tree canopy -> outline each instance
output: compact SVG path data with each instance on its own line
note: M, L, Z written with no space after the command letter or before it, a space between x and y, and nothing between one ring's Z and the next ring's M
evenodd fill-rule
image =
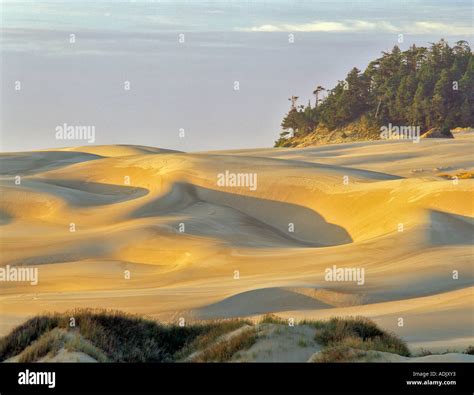
M390 124L419 126L423 132L432 128L449 129L457 127L472 127L474 123L473 101L474 97L474 58L468 43L460 40L451 48L443 38L439 42L431 44L430 48L411 46L407 51L401 51L397 45L389 52L383 52L381 57L371 62L363 72L354 67L346 77L330 90L320 105L310 105L291 108L284 118L281 125L283 130L279 141L286 140L290 134L297 136L303 136L314 132L320 124L329 130L343 128L350 123L364 118L371 124L380 126Z

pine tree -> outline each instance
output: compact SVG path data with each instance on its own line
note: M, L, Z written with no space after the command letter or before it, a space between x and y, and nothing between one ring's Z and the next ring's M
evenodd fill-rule
M389 52L383 52L381 57L369 63L364 72L354 68L349 72L345 80L341 81L331 90L327 90L328 94L321 104L312 109L310 103L307 107L291 108L281 124L284 131L291 129L298 135L310 134L318 125L323 125L330 130L343 128L353 121L378 126L391 124L420 126L423 132L433 127L447 129L458 126L467 127L474 127L474 58L468 43L460 40L451 48L443 39L427 48L412 46L406 51L402 51L396 46Z

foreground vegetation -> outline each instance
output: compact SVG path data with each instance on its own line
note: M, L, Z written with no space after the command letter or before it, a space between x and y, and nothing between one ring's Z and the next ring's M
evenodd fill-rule
M0 361L9 360L19 362L55 361L54 357L81 353L85 361L112 362L224 362L239 360L240 352L251 349L260 339L266 337L262 328L274 327L278 333L285 329L291 335L289 321L273 315L266 315L257 323L239 319L219 320L195 323L184 326L162 324L155 321L117 311L81 309L59 314L48 314L34 317L16 328L9 334L0 340ZM311 360L315 362L347 362L364 360L368 353L384 352L405 356L411 356L407 346L399 337L381 329L372 321L363 317L337 317L326 321L301 321L295 325L304 326L314 331L317 351ZM308 343L300 340L297 347L308 347ZM472 346L465 353L473 354Z
M89 348L100 350L101 360L112 362L165 362L174 361L192 352L194 348L201 347L213 338L246 324L243 320L234 320L182 326L174 325L164 325L147 319L117 311L81 309L61 314L51 314L34 317L16 328L8 335L0 340L0 360L5 360L17 355L21 356L20 361L30 361L37 360L56 351L67 344L56 329L61 329L75 335L76 342L89 345ZM72 317L75 325L71 327ZM100 355L96 351L94 355Z
M387 352L405 356L411 356L407 346L401 339L394 335L378 328L374 322L364 317L348 318L340 318L336 317L331 319L321 330L316 333L316 340L320 343L327 347L318 355L315 361L320 362L349 362L365 355L364 351L376 351Z

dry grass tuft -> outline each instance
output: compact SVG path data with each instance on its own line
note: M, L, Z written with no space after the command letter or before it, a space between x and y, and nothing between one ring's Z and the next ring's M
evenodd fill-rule
M224 362L228 361L239 351L245 350L251 347L255 342L257 338L257 332L254 328L243 332L228 339L219 342L211 346L199 353L196 357L191 360L194 362Z
M404 356L410 356L410 353L405 343L395 335L378 328L374 322L364 317L350 317L344 318L336 317L327 322L325 327L317 331L314 339L327 347L319 353L315 360L318 362L349 362L366 355L366 351L370 350L393 353Z

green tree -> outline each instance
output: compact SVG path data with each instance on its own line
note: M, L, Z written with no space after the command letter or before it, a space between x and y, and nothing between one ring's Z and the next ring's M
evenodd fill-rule
M313 132L320 124L331 130L345 127L352 122L379 127L386 124L411 125L420 126L423 132L434 127L447 129L459 126L466 127L474 125L474 58L468 43L464 41L459 41L451 48L443 38L439 42L431 44L429 48L412 46L407 51L402 51L396 46L389 52L383 52L381 57L372 61L363 72L354 67L348 74L345 80L339 81L333 89L327 90L327 95L320 105L311 108L310 104L305 107L291 108L281 124L284 132L281 136L287 138L291 129L297 136ZM312 93L317 96L322 89L319 85Z

